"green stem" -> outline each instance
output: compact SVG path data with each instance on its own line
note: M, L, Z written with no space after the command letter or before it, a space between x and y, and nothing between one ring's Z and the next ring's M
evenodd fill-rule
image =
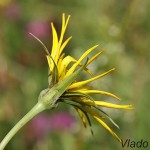
M35 116L41 112L46 109L42 103L38 102L23 118L16 124L4 138L0 144L0 150L3 150L8 143L17 132L29 121Z
M76 78L79 75L86 65L88 60L87 60L85 64L77 70L71 75L69 77L65 78L57 83L50 89L48 88L44 90L42 90L40 94L38 99L38 103L22 118L10 131L4 138L0 144L0 150L3 150L8 143L17 132L29 121L35 116L41 112L46 109L51 109L57 106L57 101L61 95L65 92L70 85Z

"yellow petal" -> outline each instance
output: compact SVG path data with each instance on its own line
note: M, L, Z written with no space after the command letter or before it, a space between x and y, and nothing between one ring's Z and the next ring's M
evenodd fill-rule
M60 79L63 79L65 76L64 72L65 74L67 69L67 68L70 63L73 62L74 62L74 63L78 61L72 57L68 55L69 56L67 56L62 60L61 65L59 68L60 75L59 73L60 77ZM83 69L85 70L91 75L92 74L90 70L86 68ZM79 65L80 66L82 66L81 62Z
M55 28L52 22L51 24L53 37L53 43L51 55L53 59L54 59L56 55L58 52L57 53L58 49L58 36Z
M120 105L106 102L102 101L95 101L94 99L94 103L92 100L88 99L73 99L78 102L82 102L86 104L86 105L95 106L95 105L98 106L107 107L107 108L122 109L131 110L135 108L131 105Z
M52 71L54 67L54 65L50 57L47 55L46 57L47 59L50 71Z
M121 143L122 141L121 140L115 132L102 120L98 117L96 116L93 117L107 130Z
M68 65L72 62L75 62L76 64L77 60L70 56L66 56L63 61L62 64L62 69L66 68L64 69L66 69ZM84 70L91 75L92 75L92 73L89 69L85 67ZM82 66L82 64L80 63L77 65Z
M92 47L85 52L80 58L68 71L66 75L66 77L73 73L76 68L87 55L97 47L99 46L97 45L96 45Z
M83 98L83 99L76 100L83 103L86 105L89 105L95 107L96 105L95 101L94 100L92 101L93 100Z
M70 40L71 40L72 36L68 38L61 46L59 52L59 54L60 56L63 50Z
M84 93L82 91L88 90L92 88L91 86L82 86L82 88L78 87L80 88L69 89L68 91L75 92Z
M58 46L59 50L62 44L63 39L65 31L69 21L70 17L70 15L68 15L66 22L65 19L65 14L63 12L62 21L62 26L61 33ZM60 53L59 54L60 56Z
M68 15L64 29L65 27L65 30L67 26L70 18L72 16Z
M65 15L63 12L62 19L62 26L60 38L58 41L58 38L57 33L55 28L53 24L54 23L51 23L53 36L53 43L52 52L51 54L56 64L58 63L58 60L63 50L63 49L67 44L71 38L70 36L62 45L63 39L65 32L70 16L69 15L66 21L65 20Z
M87 126L86 118L85 117L81 110L79 108L75 108L79 115L85 127Z
M89 99L85 98L82 98L78 99L74 99L74 101L75 101L82 104L84 106L93 106L93 107L97 106L94 100Z
M103 50L100 51L91 58L89 60L87 64L87 66L93 61L101 54L105 51Z
M115 70L115 68L112 69L104 73L99 75L87 80L79 82L74 83L68 88L70 89L83 86L83 85L88 84L88 83L98 79L102 77Z
M65 53L64 53L62 54L61 54L60 58L59 58L57 66L58 70L58 73L60 77L61 72L60 72L62 64L63 58L64 60Z
M102 101L95 101L96 105L99 106L111 108L122 109L134 109L132 105L119 105L115 104Z
M72 62L77 62L77 60L72 57L68 55L69 56L66 56L63 60L62 65L66 67Z
M102 117L98 115L100 114L98 114L94 111L91 109L86 108L84 107L83 109L96 119L103 127L107 130L120 142L121 142L121 140L111 128L100 118Z
M110 96L119 100L121 99L117 96L111 93L105 91L95 90L85 90L80 92L83 92L81 93L90 94L101 94L105 95Z
M76 60L72 57L68 55L68 56L65 57L62 61L60 68L60 75L61 77L64 71L66 72L66 69L68 65L72 62L76 62L78 60Z

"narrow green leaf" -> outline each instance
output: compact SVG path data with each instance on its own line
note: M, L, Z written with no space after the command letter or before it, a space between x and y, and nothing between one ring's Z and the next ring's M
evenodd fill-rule
M93 98L89 95L84 93L74 92L68 92L68 91L64 93L63 96L66 97L73 97L71 98L76 97L82 97L93 101L93 103L96 107L96 104Z
M80 109L85 116L88 122L90 129L92 135L94 135L92 128L92 125L89 117L87 112L85 112L79 104L80 103L78 103L71 101L65 101L67 100L63 101L67 104L68 104L76 108Z

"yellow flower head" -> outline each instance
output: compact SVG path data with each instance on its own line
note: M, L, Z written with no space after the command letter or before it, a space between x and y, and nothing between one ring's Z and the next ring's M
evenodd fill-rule
M98 79L101 78L114 70L115 70L115 68L108 70L108 71L96 76L86 80L82 81L77 81L76 77L83 69L89 74L91 75L93 73L86 67L92 62L101 54L104 52L103 50L99 51L92 57L85 62L87 63L82 64L82 60L86 58L88 54L95 50L99 46L97 45L96 45L92 47L85 51L85 53L77 60L74 58L70 56L66 56L64 52L63 52L68 43L71 39L73 37L70 37L64 40L64 36L70 17L70 15L66 18L64 13L62 16L62 24L60 37L58 37L58 35L53 23L51 23L52 33L53 38L51 54L49 52L45 46L38 38L33 35L44 47L46 51L49 68L49 86L48 90L49 90L51 94L53 90L54 91L51 97L52 97L53 95L55 100L53 103L64 102L69 105L73 106L80 116L85 127L88 125L91 126L91 124L89 116L93 117L107 130L120 142L121 142L121 140L111 128L105 123L104 118L106 118L110 120L115 126L119 128L118 125L100 108L105 107L119 109L133 109L132 105L120 105L106 102L98 100L94 100L91 96L93 94L103 94L114 98L118 100L120 100L121 99L117 96L111 93L104 91L92 89L88 84L93 81ZM76 70L78 66L80 69ZM47 97L48 98L44 100L46 101L49 98Z

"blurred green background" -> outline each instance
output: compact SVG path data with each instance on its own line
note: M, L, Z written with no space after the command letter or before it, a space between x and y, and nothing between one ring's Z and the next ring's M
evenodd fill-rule
M52 41L50 24L52 20L60 33L61 23L61 16L63 12L71 15L71 17L65 38L72 34L73 38L65 50L66 54L73 55L77 60L84 51L96 44L100 44L99 49L105 49L105 53L102 55L90 66L95 75L96 75L114 67L118 70L93 83L97 89L105 90L114 93L123 99L120 104L132 104L137 108L133 111L110 110L106 110L118 124L121 130L115 129L111 123L109 123L110 127L124 140L129 139L136 141L143 139L150 142L150 128L149 109L150 101L148 97L150 97L150 66L149 68L150 60L150 18L150 0L109 0L105 1L99 0L62 0L58 1L42 0L0 0L0 92L0 141L6 134L23 115L28 112L36 102L40 91L47 87L47 64L44 51L39 43L28 34L30 32L34 34L42 40L50 50ZM74 112L74 110L62 104L54 111L48 111L43 113L37 117L27 125L11 140L6 149L9 150L14 150L18 149L23 150L51 150L97 150L101 149L110 150L122 149L121 144L116 141L103 127L99 125L96 121L92 120L93 126L94 136L91 135L89 129L84 129L79 117ZM116 100L100 95L95 98L114 102Z

